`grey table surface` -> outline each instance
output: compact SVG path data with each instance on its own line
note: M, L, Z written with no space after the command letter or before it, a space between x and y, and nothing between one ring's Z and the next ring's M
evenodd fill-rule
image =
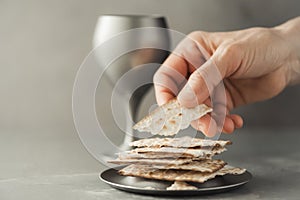
M0 199L84 199L88 200L97 199L104 199L108 200L113 199L132 200L139 199L172 199L172 197L160 197L146 196L123 192L112 188L99 180L98 176L100 171L106 170L106 167L96 161L85 151L75 133L72 140L66 137L56 138L47 138L33 134L14 134L9 133L4 134L0 142L0 154L2 161L0 168ZM234 143L221 157L229 163L233 165L246 168L253 174L253 178L250 183L236 190L230 192L206 196L187 197L190 199L300 199L300 156L299 145L300 137L299 130L288 129L266 130L262 129L256 130L249 130L243 129L230 136L223 135L222 139L231 139Z

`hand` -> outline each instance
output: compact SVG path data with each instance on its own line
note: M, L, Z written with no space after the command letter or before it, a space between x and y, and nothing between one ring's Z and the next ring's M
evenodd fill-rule
M277 95L288 85L299 79L300 59L299 43L300 39L300 18L295 19L275 28L252 28L240 31L212 33L197 31L190 34L182 41L171 55L166 60L156 73L154 79L156 98L159 105L163 104L178 95L178 99L181 104L186 107L192 107L201 103L211 104L211 100L209 92L209 88L215 91L218 86L223 81L225 87L226 101L226 115L222 131L226 133L231 133L236 128L242 127L243 123L241 116L229 113L232 109L238 106L255 102L269 99ZM213 136L217 130L215 119L211 115L207 115L192 123L193 127L201 131L208 136ZM216 78L215 73L216 69L219 72L220 76ZM215 128L208 128L211 121ZM205 56L205 51L209 54Z

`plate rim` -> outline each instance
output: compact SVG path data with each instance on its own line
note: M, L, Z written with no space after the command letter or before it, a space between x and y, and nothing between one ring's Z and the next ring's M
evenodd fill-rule
M118 167L106 169L99 173L99 179L112 187L125 191L127 190L131 190L131 192L147 193L145 191L149 192L164 193L168 192L169 193L174 193L179 191L184 192L194 192L192 193L202 192L217 191L225 189L233 189L246 184L251 181L251 180L253 177L251 173L247 170L242 174L239 175L244 175L246 174L249 178L246 180L238 183L227 185L221 186L217 186L205 188L199 188L195 190L187 189L189 190L172 190L149 188L140 188L133 186L126 185L112 182L107 180L102 177L102 175L106 172L113 170L117 171L118 169L123 167L125 166L118 166ZM151 181L151 179L147 179L150 181ZM171 182L173 181L169 181L167 182ZM226 174L229 175L231 174Z

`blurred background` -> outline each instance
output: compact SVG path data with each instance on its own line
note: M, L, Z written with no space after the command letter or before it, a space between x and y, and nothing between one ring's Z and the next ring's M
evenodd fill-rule
M271 27L284 22L289 19L300 15L300 1L294 0L267 0L263 1L257 0L248 1L244 0L191 0L187 1L175 0L153 1L141 0L129 0L125 1L117 0L57 1L59 0L46 1L28 0L24 1L8 0L0 0L0 90L1 94L0 105L0 128L1 140L6 142L0 146L0 154L1 160L0 171L7 171L1 174L0 178L31 174L42 174L51 173L51 168L57 168L59 173L64 173L78 171L82 172L97 169L96 161L91 158L80 143L73 123L71 105L72 89L76 73L83 60L92 49L92 39L98 16L102 14L160 14L166 16L170 28L186 34L194 30L215 31L225 31L241 29L256 26L262 26ZM299 118L300 86L296 86L287 89L277 97L271 100L240 108L234 111L244 116L245 124L244 129L267 128L271 130L287 127L300 127ZM101 94L98 94L99 103L96 108L101 110ZM52 158L53 153L57 153L58 157ZM28 143L27 140L36 141L44 141ZM67 157L73 161L65 161ZM78 160L77 156L83 158ZM154 95L150 93L150 98ZM111 123L108 119L107 123ZM76 154L72 153L76 150Z

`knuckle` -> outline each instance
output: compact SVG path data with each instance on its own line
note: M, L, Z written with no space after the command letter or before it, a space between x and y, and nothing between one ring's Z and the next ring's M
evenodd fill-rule
M185 53L190 52L198 52L199 50L199 46L201 46L204 42L204 38L207 37L208 33L201 31L194 31L190 33L189 33L178 45L173 52L174 53L180 56L185 56Z
M243 49L242 48L242 44L240 43L233 43L229 45L224 49L223 56L226 57L234 57L238 56Z
M240 43L234 42L236 43L232 43L225 46L221 49L220 53L215 60L217 66L224 66L228 69L227 70L231 69L235 69L239 64L241 62L244 49L243 44L239 42Z
M259 40L264 41L268 41L272 42L272 39L274 35L274 31L273 33L272 29L262 28L257 28L255 35L256 35L258 41Z
M235 72L238 66L240 66L242 60L245 53L246 46L240 41L232 43L228 44L227 44L221 48L218 55L215 60L215 63L222 72L221 72L224 77L226 74L229 75Z
M223 47L219 53L221 53L216 57L215 62L215 64L222 70L222 74L224 75L233 73L240 64L241 60L242 60L244 48L242 43L240 42L233 42L235 43L226 44L228 45L224 46Z
M201 73L197 70L195 72L190 75L189 79L189 83L192 87L197 85L200 84L203 78Z
M192 39L195 39L196 40L206 35L207 33L203 31L194 31L190 33L186 36Z
M188 37L194 39L198 37L199 37L199 36L201 33L201 31L192 31L194 32L190 32L187 36Z

